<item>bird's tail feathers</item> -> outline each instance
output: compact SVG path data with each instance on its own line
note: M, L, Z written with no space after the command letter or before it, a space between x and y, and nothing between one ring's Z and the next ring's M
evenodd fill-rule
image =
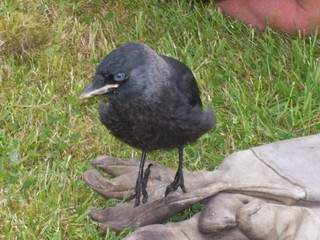
M189 114L183 117L187 117L185 118L181 118L182 122L181 122L180 126L183 126L184 131L189 133L190 134L198 137L216 127L216 118L214 112L211 108L209 108L205 110L198 108L193 108L189 113Z

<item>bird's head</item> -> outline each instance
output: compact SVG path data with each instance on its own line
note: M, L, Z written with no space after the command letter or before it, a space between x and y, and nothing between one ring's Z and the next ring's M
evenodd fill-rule
M80 99L89 98L100 95L107 95L111 96L116 92L118 93L128 91L134 91L138 89L145 89L148 81L153 81L158 71L157 63L159 56L150 48L144 44L136 43L128 43L114 50L106 56L97 68L93 80L84 90L80 96Z

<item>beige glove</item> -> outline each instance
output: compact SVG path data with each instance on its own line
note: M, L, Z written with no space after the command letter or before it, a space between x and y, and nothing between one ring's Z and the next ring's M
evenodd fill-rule
M111 229L118 231L128 228L136 228L148 225L152 226L140 228L132 237L153 236L153 239L163 239L163 235L168 239L208 239L240 240L251 239L280 239L291 231L296 234L284 239L299 239L301 233L307 231L311 238L317 240L320 202L320 190L319 186L320 178L320 135L289 140L259 147L235 153L226 158L217 170L210 172L206 171L185 173L185 182L189 192L182 194L177 192L165 198L163 196L166 185L171 182L175 171L156 164L152 167L148 185L149 202L133 209L133 203L120 203L114 207L100 210L92 210L90 216L96 221L100 222L102 230ZM123 199L133 190L135 179L137 174L138 162L134 160L124 160L108 157L99 157L92 162L95 167L103 170L116 178L106 180L97 170L89 170L84 174L85 180L92 188L106 197L118 198ZM200 215L195 216L189 220L174 224L162 225L150 225L163 222L179 212L189 207L196 202L205 202L206 206ZM260 198L261 214L256 202L255 198ZM283 213L289 213L290 218L279 217ZM308 222L311 218L314 223L312 227ZM257 209L256 214L249 209ZM296 205L295 207L284 205ZM264 212L265 208L270 210Z

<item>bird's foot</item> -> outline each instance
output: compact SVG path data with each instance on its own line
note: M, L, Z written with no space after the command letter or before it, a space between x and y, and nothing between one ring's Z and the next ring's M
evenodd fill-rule
M153 164L149 164L142 177L138 176L137 182L135 188L135 193L130 196L125 200L127 201L131 201L129 200L135 199L134 207L136 207L140 205L140 201L141 195L142 193L142 203L146 203L148 199L148 194L146 188L147 190L147 185L151 170L150 169L152 165Z
M184 179L183 172L182 170L178 170L175 177L173 182L167 186L165 193L165 197L166 196L170 193L175 191L180 187L184 193L186 193L186 189L184 183Z

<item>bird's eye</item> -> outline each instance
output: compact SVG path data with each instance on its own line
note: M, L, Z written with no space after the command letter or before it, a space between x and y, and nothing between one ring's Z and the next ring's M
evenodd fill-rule
M124 81L127 77L125 73L118 73L114 75L114 80L118 82Z

